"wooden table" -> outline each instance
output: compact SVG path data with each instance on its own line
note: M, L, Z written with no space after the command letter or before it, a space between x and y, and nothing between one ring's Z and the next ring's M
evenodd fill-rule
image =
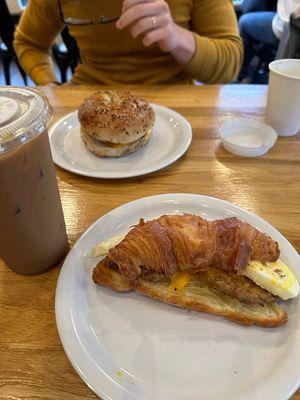
M274 148L265 156L254 159L238 158L228 153L220 147L217 130L219 123L231 117L244 116L262 119L265 111L266 87L250 85L150 87L135 87L134 91L154 102L174 109L182 114L191 122L193 129L193 141L190 149L182 159L161 171L140 178L123 180L100 180L81 177L57 168L58 179L69 238L72 245L91 223L110 210L129 201L145 196L163 193L180 192L203 194L228 200L263 217L283 233L299 251L300 249L300 135L289 138L280 138ZM59 266L42 275L30 277L18 276L1 264L0 271L0 399L79 399L96 397L74 371L63 350L57 333L54 310L55 288L60 269ZM44 89L54 109L54 120L78 108L80 104L95 88L75 88L62 87L55 89ZM299 390L292 400L300 400Z

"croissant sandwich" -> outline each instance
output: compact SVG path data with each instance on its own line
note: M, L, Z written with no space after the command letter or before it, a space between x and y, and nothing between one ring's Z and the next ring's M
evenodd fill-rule
M94 282L120 292L135 291L160 301L187 309L211 313L228 318L243 325L257 325L265 327L276 327L287 321L287 312L276 303L282 300L287 300L298 295L299 285L294 273L279 259L280 253L278 243L250 225L233 217L212 221L208 221L198 216L187 214L182 215L164 215L157 219L145 222L143 219L124 236L117 236L92 248L92 256L107 256L93 269L93 278Z

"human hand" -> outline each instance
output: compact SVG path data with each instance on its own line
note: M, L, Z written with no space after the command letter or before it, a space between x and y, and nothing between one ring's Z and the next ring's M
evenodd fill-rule
M124 0L122 14L116 25L118 29L123 29L126 27L131 25L131 35L135 38L144 33L143 45L147 47L156 42L161 49L161 50L167 52L172 52L179 46L180 40L180 27L174 23L168 4L163 0Z
M299 3L295 9L294 8L293 14L294 18L300 18L300 5Z

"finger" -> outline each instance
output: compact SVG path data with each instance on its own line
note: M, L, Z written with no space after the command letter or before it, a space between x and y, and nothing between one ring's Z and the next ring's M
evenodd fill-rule
M165 39L169 36L171 32L170 33L169 25L168 25L164 27L163 28L154 30L145 35L143 42L144 46L148 47L152 45L152 44Z
M158 0L124 0L123 4L122 13L123 13L129 9L130 8L138 4L147 3L152 3Z
M168 15L161 15L163 16L158 16L146 17L139 20L132 26L131 31L132 36L135 38L142 34L150 31L155 29L159 29L165 26L169 21L169 19Z
M117 23L117 28L122 29L131 24L139 19L147 16L151 16L156 15L167 12L168 8L167 3L158 1L160 2L146 3L140 3L132 7L123 14Z
M161 12L163 8L162 4L164 4L160 1L156 1L154 2L139 2L133 6L123 13L117 23L117 28L122 29L138 20L139 19L147 16L151 16L157 14Z

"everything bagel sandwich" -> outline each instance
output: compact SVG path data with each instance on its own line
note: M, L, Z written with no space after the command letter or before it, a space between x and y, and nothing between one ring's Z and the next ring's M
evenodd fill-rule
M119 157L133 152L146 144L151 136L155 120L155 115L152 108L146 100L138 98L128 91L98 91L84 101L80 107L78 113L78 117L81 127L81 136L84 143L88 150L97 155L103 157Z

